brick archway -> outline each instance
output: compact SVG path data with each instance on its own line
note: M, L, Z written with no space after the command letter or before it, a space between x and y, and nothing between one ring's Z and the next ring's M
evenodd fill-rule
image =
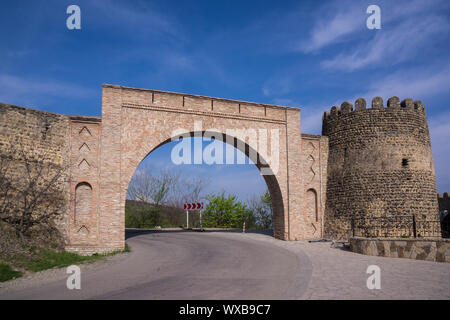
M268 189L272 200L273 214L273 228L274 236L283 240L283 232L285 228L283 196L275 174L262 174L263 177ZM227 143L232 146L237 150L239 146L244 146L243 152L248 158L252 152L257 155L257 159L263 159L263 161L258 161L254 164L260 172L262 167L271 170L270 167L264 157L254 149L247 143L235 137L232 137L220 132L214 132L208 131L209 133L213 133L215 137L221 136L220 141ZM157 149L162 146L173 141L176 141L177 136L171 136L170 138L162 142L146 153L146 154L137 164L132 171L133 172L130 177L129 175L123 177L124 181L128 188L129 185L133 176L141 162ZM202 137L205 133L205 131L200 132L190 131L185 131L179 135L187 138ZM146 149L144 149L141 154L145 153ZM125 194L127 194L127 190L125 190Z
M183 94L132 88L110 85L103 85L101 123L85 119L72 119L72 140L71 183L75 184L81 179L90 176L90 182L94 190L99 190L93 196L93 202L96 206L88 236L91 240L88 244L77 240L77 226L70 227L67 250L87 252L101 252L124 248L124 216L127 188L135 170L143 159L152 151L173 138L173 130L178 129L192 135L199 132L195 127L195 123L200 123L203 129L225 135L224 143L229 130L239 130L252 129L278 132L278 166L273 175L263 175L274 201L274 236L279 239L288 240L306 239L321 236L314 227L305 222L306 209L304 200L306 187L315 186L316 190L320 190L324 180L319 159L325 145L320 136L307 135L302 136L300 129L300 109L255 103ZM309 168L302 152L303 144L314 151L306 151L317 155L314 169L317 173L313 181L308 175ZM90 153L91 157L83 161L82 150ZM247 146L246 153L255 148ZM319 202L324 201L318 192ZM97 143L87 143L90 138ZM258 162L257 167L263 168Z

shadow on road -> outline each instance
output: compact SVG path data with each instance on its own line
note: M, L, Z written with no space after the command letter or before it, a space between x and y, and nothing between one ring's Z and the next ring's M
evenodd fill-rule
M187 230L179 228L172 228L168 229L125 229L125 240L136 236L147 234L168 233L198 232L200 231L196 230ZM217 232L238 233L242 233L242 230L238 229L204 229L205 233ZM246 233L253 233L262 234L266 235L273 236L273 230L246 230Z

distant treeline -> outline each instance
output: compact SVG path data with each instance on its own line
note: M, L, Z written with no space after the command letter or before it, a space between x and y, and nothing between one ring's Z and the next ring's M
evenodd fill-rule
M145 202L132 200L127 200L125 208L125 220L127 228L155 228L157 225L163 228L174 227L186 227L186 212L182 209L163 205L158 207L154 205ZM193 211L189 213L189 221L190 227L199 228L199 215L197 211Z
M244 223L247 229L272 229L272 213L270 196L267 190L264 195L259 198L255 198L250 201L250 206L238 200L236 196L230 195L226 196L224 192L217 195L212 194L206 197L207 203L202 212L202 223L204 228L242 228ZM163 205L155 205L140 201L130 200L126 200L126 228L154 228L158 226L163 228L172 227L186 227L186 214L185 210L179 208ZM189 228L200 228L199 210L193 210L189 212Z
M202 192L210 182L200 177L195 178L183 176L180 172L165 170L156 175L150 166L144 166L137 170L131 181L127 192L126 211L126 227L131 228L179 227L186 226L186 213L182 208L184 203L200 202L206 199L206 205L202 212L203 220L203 227L242 228L244 222L247 229L272 229L272 205L270 195L268 191L259 196L254 196L245 203L241 201L234 195L227 195L223 192L217 195L211 194L205 197L201 196ZM199 211L189 211L189 227L200 228Z

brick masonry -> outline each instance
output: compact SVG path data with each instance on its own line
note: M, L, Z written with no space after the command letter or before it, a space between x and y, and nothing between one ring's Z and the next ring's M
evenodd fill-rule
M71 198L68 215L68 239L69 241L67 249L72 251L76 248L91 247L96 247L99 240L99 219L98 210L99 188L99 154L101 139L101 118L97 117L78 117L70 116L70 133L69 137L70 159L69 157L70 165L69 169ZM100 251L96 249L95 252Z
M264 176L273 200L274 214L274 236L280 239L293 240L321 236L321 229L307 224L303 206L305 195L302 169L302 151L299 109L206 97L105 85L103 89L102 122L102 139L100 185L100 212L116 212L102 219L100 230L100 241L106 244L113 244L119 247L123 246L124 210L126 191L132 176L140 162L151 152L162 144L171 140L173 129L179 129L189 135L197 134L194 123L200 121L203 129L225 134L229 129L254 129L279 130L279 166L275 174ZM311 139L316 145L317 150L321 150L320 137ZM322 202L320 190L316 190L318 203ZM322 177L319 173L316 178L321 181Z
M55 161L68 164L67 189L69 208L61 224L66 236L67 250L85 254L118 250L124 248L124 216L126 192L131 178L141 161L151 152L174 137L174 129L191 137L209 129L224 137L229 129L239 130L252 129L279 130L279 164L273 175L263 175L273 200L274 213L274 237L285 240L296 240L326 237L341 238L348 233L348 224L350 216L359 214L381 216L395 212L421 212L432 216L437 214L437 204L433 162L425 113L421 103L404 102L402 108L395 98L389 103L392 107L385 109L379 99L374 99L374 107L366 110L359 99L354 112L352 105L344 103L341 109L335 107L324 116L323 136L301 133L300 109L248 102L110 85L104 85L102 96L102 117L94 117L61 115L1 104L0 142L2 147L23 139L36 150L49 149L53 152ZM52 121L51 131L46 133L47 141L43 137L44 126ZM244 137L247 155L255 147ZM258 161L257 166L262 170L267 167ZM401 164L406 157L408 167L404 168ZM201 122L201 130L194 125ZM237 140L232 138L232 144L236 146Z

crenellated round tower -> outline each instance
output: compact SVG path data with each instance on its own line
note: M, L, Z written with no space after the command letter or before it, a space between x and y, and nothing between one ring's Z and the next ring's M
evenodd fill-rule
M329 138L329 154L327 170L327 186L324 228L324 236L336 239L345 239L352 235L356 219L360 228L362 223L370 231L380 228L379 232L388 232L392 236L403 236L405 224L412 222L408 217L414 216L419 220L439 220L434 167L428 126L424 107L422 103L408 98L400 102L399 98L394 96L389 99L385 108L381 97L374 97L371 108L366 108L365 100L360 98L355 101L355 106L348 102L343 102L340 107L334 106L324 114L322 134ZM419 236L440 237L440 226L422 232ZM404 221L396 220L396 217L405 217ZM393 223L387 222L391 216Z

